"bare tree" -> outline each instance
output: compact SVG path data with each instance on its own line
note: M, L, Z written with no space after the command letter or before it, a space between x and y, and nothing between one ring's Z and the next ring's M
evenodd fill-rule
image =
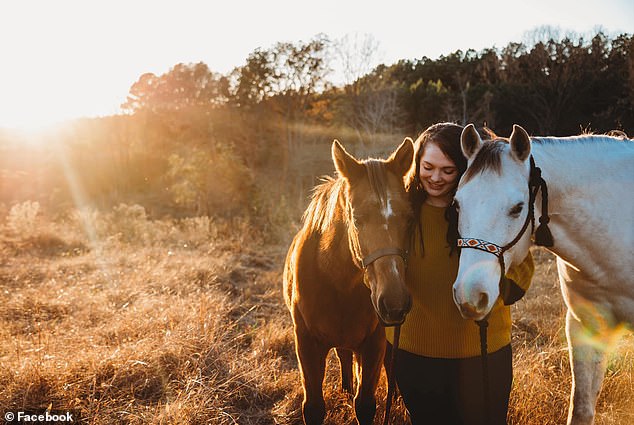
M523 35L523 43L529 48L540 43L547 45L551 40L559 43L566 39L571 40L578 40L583 38L585 35L568 29L563 29L559 26L547 25L541 25L529 30L525 31ZM589 38L592 38L592 33L588 33Z
M369 73L376 64L380 62L379 43L371 34L355 34L347 34L334 42L333 47L335 51L335 57L341 70L344 84L347 89L354 89L357 81Z
M398 86L390 86L380 87L362 91L359 95L358 99L360 100L356 113L356 128L358 133L362 133L360 139L366 151L366 154L374 153L376 139L379 134L391 134L400 131L399 124L405 115L400 103Z
M380 43L370 34L361 34L355 33L346 35L334 42L335 57L341 71L348 102L345 123L357 132L358 139L366 153L373 151L376 137L379 133L389 133L397 131L398 122L402 119L404 114L399 102L399 94L398 87L381 79L378 73L372 71L381 60Z

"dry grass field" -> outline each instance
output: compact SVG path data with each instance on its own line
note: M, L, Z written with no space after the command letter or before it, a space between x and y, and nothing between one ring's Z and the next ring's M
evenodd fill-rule
M271 243L244 221L220 222L203 218L179 220L149 220L141 208L123 206L109 214L75 214L49 221L27 211L14 211L3 221L0 245L0 412L24 409L75 409L86 424L300 424L301 389L294 351L291 322L281 293L281 271L286 248L285 243ZM564 314L552 256L544 251L534 251L539 268L530 293L514 309L514 337L515 379L509 423L526 425L565 424L571 379L563 330ZM598 408L597 425L634 423L634 338L627 334L614 349ZM352 400L338 391L336 362L331 355L325 385L330 424L351 423ZM403 407L396 404L394 424L406 423ZM384 383L379 390L378 424L383 415Z

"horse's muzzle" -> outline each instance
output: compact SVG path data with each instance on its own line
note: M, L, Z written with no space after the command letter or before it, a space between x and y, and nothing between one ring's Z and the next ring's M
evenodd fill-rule
M411 309L412 305L411 297L407 292L406 296L405 303L398 307L386 305L384 297L379 297L378 306L375 306L378 318L383 326L396 326L402 324L405 320L406 316Z
M480 320L485 317L488 312L487 308L488 306L488 296L485 292L480 293L478 301L476 305L473 304L467 301L462 302L458 299L455 288L453 288L453 293L454 301L460 312L463 318L473 320Z

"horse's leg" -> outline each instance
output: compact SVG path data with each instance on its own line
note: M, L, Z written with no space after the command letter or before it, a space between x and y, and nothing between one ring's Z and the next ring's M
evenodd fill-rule
M353 384L354 386L353 377L353 353L351 350L342 348L337 348L336 353L340 363L341 371L342 389L349 394L353 394Z
M568 342L570 362L572 374L572 385L568 418L568 425L591 425L594 420L596 403L604 377L607 357L605 351L609 341L610 330L612 326L613 320L609 311L602 309L579 294L579 289L593 287L592 282L585 281L578 271L569 267L558 258L559 277L563 296L568 308L566 319L566 334Z
M322 387L325 373L325 362L329 349L325 347L312 337L306 327L301 317L295 321L296 352L300 366L301 375L304 392L304 399L302 405L302 412L304 421L306 425L322 424L325 416L325 404L322 391Z
M355 397L355 408L357 419L360 424L372 424L373 422L376 410L376 401L375 394L380 376L382 364L385 353L386 342L384 328L381 326L377 326L373 333L367 338L360 350L361 372L361 380L357 389L357 393Z
M566 334L568 339L571 369L573 377L568 421L568 425L591 425L594 421L596 401L600 392L605 373L607 356L602 348L603 341L588 341L588 330L573 314L569 308L566 319Z

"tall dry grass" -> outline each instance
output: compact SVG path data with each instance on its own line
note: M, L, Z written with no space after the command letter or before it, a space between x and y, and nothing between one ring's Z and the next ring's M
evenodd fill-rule
M281 270L286 247L284 243L269 244L264 236L246 220L220 221L207 218L180 220L150 220L141 207L122 205L108 214L83 211L55 221L44 219L34 205L22 205L4 220L0 241L0 412L22 409L70 408L80 412L84 423L107 424L131 423L198 424L300 424L301 387L295 358L291 322L281 294ZM538 272L529 295L514 308L515 381L511 403L510 422L514 424L552 424L565 422L570 376L563 332L563 312L552 257L537 250ZM634 353L631 336L627 336L613 354L598 408L597 425L633 423ZM329 424L350 423L353 413L351 397L339 391L337 361L330 355L325 386ZM394 411L394 424L406 423L404 407L398 402ZM384 382L377 392L381 401L376 422L383 416Z

